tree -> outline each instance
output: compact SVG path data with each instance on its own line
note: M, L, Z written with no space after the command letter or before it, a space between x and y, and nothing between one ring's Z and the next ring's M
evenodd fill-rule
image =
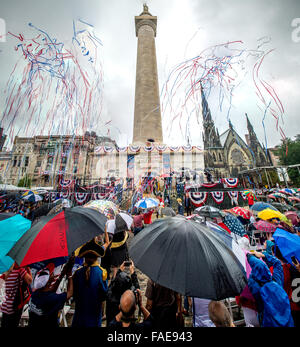
M17 185L18 187L22 187L31 188L31 179L26 173L25 176L20 179Z
M278 148L276 152L275 152L279 157L280 164L285 166L298 164L300 165L300 134L296 135L295 140L291 140L290 138L285 139ZM300 177L299 172L297 168L289 168L288 171L289 176L293 183L294 184L299 185L300 183Z

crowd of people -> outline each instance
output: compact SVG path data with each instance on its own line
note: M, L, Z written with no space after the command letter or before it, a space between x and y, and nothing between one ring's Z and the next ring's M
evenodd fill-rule
M139 209L134 211L132 224L130 228L118 213L115 217L115 233L108 233L108 220L104 234L94 238L76 250L66 263L57 270L55 261L51 261L45 266L34 273L31 267L21 267L15 262L10 269L0 276L5 283L5 297L1 307L2 316L1 327L15 327L19 325L24 306L28 303L28 327L60 327L59 315L67 303L75 308L70 326L75 327L132 327L177 328L184 327L184 316L192 316L192 326L197 327L235 327L233 318L225 302L185 296L154 282L149 277L143 294L135 266L128 253L128 242L142 232L152 221L153 217L163 218L162 209L168 206L168 202L160 198L159 207L145 210ZM260 239L260 250L251 243L253 224L259 219L252 217L245 226L245 234L238 239L239 246L244 250L249 270L247 287L235 299L238 306L242 311L246 326L263 327L275 326L296 327L300 325L300 292L298 283L300 282L300 259L295 258L292 265L285 259L269 233ZM1 212L16 212L34 221L34 212L42 203L28 206L22 201L12 210L5 207ZM193 213L193 207L187 193L182 199L178 197L176 214L188 217ZM17 308L15 299L23 283L30 289L29 299ZM286 229L300 237L299 224ZM280 220L274 218L269 222L285 227ZM254 203L250 197L249 207Z

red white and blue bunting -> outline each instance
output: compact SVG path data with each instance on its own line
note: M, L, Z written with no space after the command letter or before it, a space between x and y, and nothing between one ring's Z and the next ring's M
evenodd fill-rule
M60 198L67 199L69 198L70 194L70 192L68 191L64 192L60 192Z
M238 178L224 178L223 181L224 187L229 188L233 188L237 187L239 180L238 182Z
M189 192L189 196L194 206L199 207L203 205L206 201L208 197L208 193L206 192Z
M59 184L62 189L69 188L74 182L74 180L70 179L72 180L61 180L59 183Z
M227 192L230 198L233 199L238 199L239 193L238 191L229 191L231 192Z
M90 194L88 193L81 193L75 192L74 195L75 201L80 205L84 204L87 200Z
M224 192L218 191L214 191L216 192L211 192L211 195L213 199L217 204L221 204L224 200Z
M240 195L242 196L243 200L247 200L247 195L243 192L241 190Z

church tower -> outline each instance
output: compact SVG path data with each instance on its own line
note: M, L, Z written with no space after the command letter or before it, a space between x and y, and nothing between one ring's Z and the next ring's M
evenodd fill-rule
M158 78L157 67L155 42L157 22L157 16L152 16L149 12L148 7L145 3L143 6L143 11L139 16L135 16L135 21L136 35L138 39L137 48L136 76L135 95L134 120L133 139L133 143L143 145L150 140L150 142L163 143L162 125L160 103Z
M221 147L221 144L219 135L218 130L216 130L214 122L212 118L210 109L209 108L208 103L205 97L203 89L201 84L202 109L203 121L203 137L204 149L217 148Z
M257 137L253 127L248 117L247 112L246 114L248 134L246 136L247 142L252 152L255 157L255 162L256 166L265 166L270 165L270 162L267 156L265 151L259 141Z

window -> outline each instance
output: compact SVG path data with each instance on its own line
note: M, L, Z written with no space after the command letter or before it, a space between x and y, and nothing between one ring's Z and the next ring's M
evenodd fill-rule
M13 162L13 166L14 168L17 164L17 158L15 155Z
M25 158L25 167L27 167L29 162L29 158L27 155Z

